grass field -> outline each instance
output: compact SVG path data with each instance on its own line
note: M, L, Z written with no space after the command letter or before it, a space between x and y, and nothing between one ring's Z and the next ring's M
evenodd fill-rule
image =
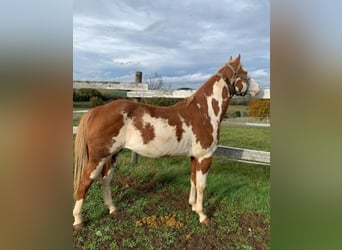
M107 210L103 204L103 197L100 181L95 181L88 192L88 196L83 209L83 215L86 225L82 230L73 232L74 241L73 245L74 249L270 249L270 216L269 193L270 166L258 165L236 162L223 157L215 156L213 163L208 176L204 199L204 209L211 220L211 225L207 227L200 224L197 215L193 212L188 204L190 163L188 158L173 158L151 159L140 157L138 165L134 167L130 165L130 151L124 150L118 158L118 166L115 171L111 186L114 204L118 207L120 214L114 218L109 216ZM242 127L227 125L222 125L221 130L221 145L233 146L245 148L269 151L269 128Z

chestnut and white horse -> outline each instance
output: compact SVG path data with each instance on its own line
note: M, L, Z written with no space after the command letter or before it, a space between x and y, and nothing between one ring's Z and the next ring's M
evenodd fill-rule
M74 190L75 206L73 210L74 221L73 225L75 229L79 229L83 226L81 214L81 210L88 188L96 177L101 173L103 182L104 202L111 215L117 211L112 201L110 182L112 178L114 165L117 155L121 149L126 148L147 157L180 156L188 156L191 160L190 188L189 203L199 216L199 221L204 224L209 224L209 220L203 211L203 192L205 188L207 175L212 162L212 157L217 147L220 135L219 131L221 122L233 95L256 95L259 91L259 85L250 79L246 70L240 63L240 54L235 60L231 58L191 96L182 100L170 107L161 107L142 104L125 100L119 100L94 108L83 115L78 128L75 143Z

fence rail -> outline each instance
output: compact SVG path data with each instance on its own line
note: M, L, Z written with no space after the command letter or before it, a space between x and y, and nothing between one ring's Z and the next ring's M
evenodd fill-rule
M88 88L93 89L110 89L117 90L138 91L147 91L148 89L148 84L142 83L137 83L131 82L133 83L119 82L99 81L74 81L73 84L73 88L76 89Z

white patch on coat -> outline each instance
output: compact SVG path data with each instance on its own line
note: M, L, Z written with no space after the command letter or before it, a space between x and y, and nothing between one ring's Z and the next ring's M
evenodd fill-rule
M97 166L96 166L95 170L92 171L90 175L91 180L92 179L95 179L101 172L106 159L101 159Z
M236 85L235 89L237 93L245 93L247 90L248 86L246 82L245 81L241 81L242 85L242 89L240 90Z

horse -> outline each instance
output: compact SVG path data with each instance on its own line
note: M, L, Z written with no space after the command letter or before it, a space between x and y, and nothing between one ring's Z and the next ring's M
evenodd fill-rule
M112 201L110 186L116 159L119 152L125 147L141 155L154 158L166 156L189 156L191 164L189 204L199 217L199 222L205 225L210 225L210 220L203 211L203 193L206 186L206 180L220 136L220 126L229 104L231 98L235 95L248 95L255 96L260 90L259 85L249 77L247 70L240 64L240 54L233 60L231 56L228 61L213 75L192 95L168 107L153 106L125 100L118 100L93 108L82 116L76 134L74 150L75 154L74 175L74 195L75 205L73 211L74 220L73 226L76 231L83 227L81 210L88 189L95 178L101 174L103 188L104 202L109 210L109 214L114 215L118 212Z

